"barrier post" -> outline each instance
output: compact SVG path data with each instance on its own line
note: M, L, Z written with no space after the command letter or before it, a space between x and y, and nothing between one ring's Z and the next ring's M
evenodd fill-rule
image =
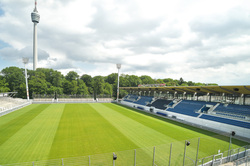
M155 150L156 148L154 146L153 153L153 162L152 166L154 166L155 160Z
M186 145L187 141L185 141L184 153L183 162L183 166L185 165L185 161L186 151Z
M134 151L134 166L136 166L136 148Z
M172 148L172 144L171 142L170 149L169 162L169 166L171 165L171 160Z
M196 157L195 166L197 166L198 159L199 147L200 142L200 138L198 138L198 142L197 149Z

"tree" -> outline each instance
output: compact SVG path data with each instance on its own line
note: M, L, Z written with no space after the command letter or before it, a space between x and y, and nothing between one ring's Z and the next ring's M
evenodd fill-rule
M167 87L168 86L174 86L178 85L177 80L174 80L170 78L167 78L163 79L163 80Z
M82 75L80 79L82 79L85 83L87 87L92 87L93 81L92 83L93 79L90 75L85 74L83 75Z
M20 84L18 90L19 88L17 95L17 97L25 99L27 99L26 85L27 84L24 83ZM29 93L29 97L31 94L32 93Z
M142 84L154 84L155 83L154 78L153 80L150 76L144 75L140 77L140 78L142 82Z
M46 81L46 82L50 82L52 85L52 81L53 77L52 78L53 69L41 68L37 68L35 72L40 72L44 73Z
M194 82L190 81L187 82L188 86L194 86L196 84Z
M130 75L128 79L129 79L129 86L132 87L138 87L138 85L142 83L140 78L139 77L134 75Z
M28 70L29 79L28 77L30 97L32 93L39 94L54 94L55 92L58 94L81 94L79 95L92 94L98 95L107 94L116 97L117 93L117 73L113 73L105 77L101 76L97 76L93 78L87 74L82 75L79 80L79 76L75 71L70 71L65 77L58 71L51 69L42 68L38 68L36 71ZM26 87L25 82L24 69L16 67L7 67L1 71L0 80L0 92L12 91L13 92L18 92L16 97L26 98ZM214 83L207 84L201 83L197 83L190 81L186 82L182 77L178 80L169 78L153 80L150 76L144 75L139 77L135 75L121 74L119 82L119 87L136 87L140 84L157 84L164 83L168 86L197 86L218 85ZM124 90L120 90L121 97L127 94L127 91Z
M128 75L122 74L121 74L119 82L119 86L122 87L129 87L129 78L128 80L129 76ZM117 81L116 83L116 88L117 86Z
M199 83L195 83L195 86L204 86L206 84L202 83L198 82Z
M10 85L6 82L6 79L2 76L0 76L0 92L9 92L10 90L8 86Z
M65 79L69 81L76 80L80 77L79 76L75 71L70 71L65 77Z
M71 94L77 94L78 89L77 80L72 80L71 83L71 90L70 88Z
M59 94L63 94L63 88L59 87L56 87L52 85L49 83L47 91L47 94L56 94L54 93Z
M163 84L164 83L163 79L157 79L155 82L158 84Z
M25 82L24 70L17 67L8 67L4 69L0 72L3 74L6 81L6 83L8 83L10 91L12 92L20 90L20 85Z
M30 80L29 81L29 86L30 94L47 94L47 90L48 88L47 83L45 78L46 78L45 74L42 72L38 72L40 71L36 72L35 71L35 76L32 76Z
M178 82L179 85L183 85L181 84L185 83L184 79L181 77Z
M104 80L102 76L95 76L93 79L93 86L95 94L100 95L98 94L103 94L104 88Z
M105 77L105 82L108 82L110 84L114 84L118 78L118 74L117 73L113 73Z
M112 85L107 82L105 84L104 82L103 90L104 88L103 94L106 94L112 96L113 94L113 90Z
M61 73L61 72L53 70L54 69L39 68L34 72L41 72L45 74L45 78L47 85L48 89L47 90L47 94L55 94L53 93L57 92L57 94L61 94L63 93L62 89L62 85L64 80L64 76ZM31 75L34 75L32 72ZM29 72L30 74L30 71Z
M77 94L84 95L85 95L89 94L88 89L88 88L82 79L78 79L77 81L78 83L78 87Z
M84 82L88 88L89 94L93 94L94 93L93 90L93 78L89 75L86 74L82 75L80 79L84 81Z
M74 95L72 94L77 94L78 86L77 85L77 81L75 80L70 81L66 80L65 80L63 84L63 90L64 94L69 94Z

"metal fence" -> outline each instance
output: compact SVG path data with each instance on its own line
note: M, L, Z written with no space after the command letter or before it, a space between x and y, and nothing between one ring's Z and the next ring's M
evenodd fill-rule
M250 166L250 155L249 155L247 156L246 156L235 161L233 165L236 166Z
M34 161L22 163L6 164L0 166L111 166L109 165L118 166L169 166L167 165L175 166L179 166L183 165L188 166L195 166L199 165L206 166L214 166L229 162L237 161L236 165L245 161L249 163L250 159L246 156L250 156L250 145L246 146L223 151L218 150L216 143L213 148L214 141L210 146L210 147L219 152L213 155L209 156L205 156L204 149L203 151L199 150L205 144L203 143L209 144L209 141L205 140L208 138L197 138L187 141L183 141L175 142L170 144L158 145L157 146L140 148L132 150L121 151L109 153L99 154L86 156L65 158L45 160L41 161ZM226 146L225 149L229 149Z

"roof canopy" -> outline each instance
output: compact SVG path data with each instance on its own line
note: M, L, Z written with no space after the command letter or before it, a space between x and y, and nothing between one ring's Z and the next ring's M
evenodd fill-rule
M247 86L174 86L156 87L120 87L120 89L138 91L159 91L173 93L177 92L178 93L195 94L193 93L204 94L223 94L234 95L239 96L243 94L244 95L250 95L250 85L245 85Z

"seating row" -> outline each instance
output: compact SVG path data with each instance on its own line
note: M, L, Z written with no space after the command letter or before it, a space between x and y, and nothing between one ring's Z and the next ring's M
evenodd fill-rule
M241 127L250 129L250 124L249 122L245 122L232 119L230 119L219 117L214 116L210 115L203 114L200 118L204 119L218 122L232 125Z
M230 105L226 106L222 104L218 105L218 103L214 102L197 101L183 100L182 100L176 104L176 103L171 100L159 99L156 100L149 104L145 104L145 102L138 102L140 99L136 102L134 100L133 103L138 103L136 104L144 105L150 107L154 107L159 109L168 111L185 115L204 119L222 123L233 125L246 128L250 128L250 123L245 121L245 115L249 116L250 114L250 106ZM206 114L202 114L207 112L211 107L207 105L217 106L214 111L215 112L215 116ZM168 114L166 113L160 112L156 112L157 114L165 116ZM216 116L216 114L224 115L229 117L225 118ZM143 101L145 101L146 96L142 96L144 97L141 97ZM243 120L243 121L232 119L233 118L237 118ZM133 98L137 98L134 95ZM175 105L174 107L172 106Z
M250 106L242 105L237 105L231 104L227 105L221 104L219 106L218 105L214 111L216 112L229 113L239 115L250 116Z

